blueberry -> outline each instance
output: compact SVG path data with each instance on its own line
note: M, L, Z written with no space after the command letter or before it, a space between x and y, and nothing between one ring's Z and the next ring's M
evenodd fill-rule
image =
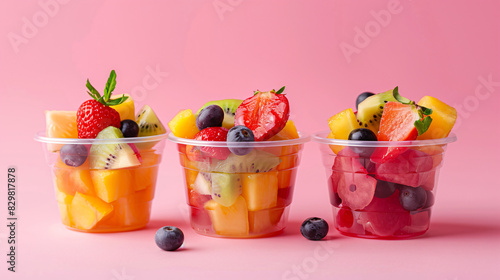
M378 198L386 198L390 196L394 193L397 188L398 184L390 182L379 180L377 180L376 188L375 191L374 196Z
M161 228L156 232L155 237L155 241L158 247L166 251L174 251L178 249L182 245L184 241L184 234L179 228L171 226L166 226Z
M377 137L375 133L369 129L365 128L359 128L351 131L348 137L348 140L363 141L377 141ZM351 146L351 150L360 155L360 158L369 158L373 152L375 148L373 147L361 147Z
M424 208L429 208L433 206L434 204L434 193L433 195L432 191L427 190L426 193L427 191L427 198Z
M216 105L209 105L201 110L196 118L196 125L200 131L206 128L211 127L221 127L223 122L224 116L224 112L222 108L220 106Z
M367 98L373 95L374 95L374 93L368 92L364 92L359 95L358 96L356 100L356 110L358 109L358 105Z
M251 142L255 141L254 135L252 131L248 128L242 125L240 125L232 128L228 131L227 138L227 142ZM233 154L241 156L244 155L248 154L252 149L252 147L240 147L230 146L229 149Z
M399 199L401 204L404 209L410 211L414 211L424 207L426 203L427 199L427 194L426 190L421 187L402 186L400 188Z
M124 119L126 120L121 121L121 127L120 129L124 137L137 137L139 132L139 128L138 124L134 121L129 119Z
M300 230L302 235L306 238L310 240L320 240L324 238L327 234L329 230L329 227L327 222L323 219L315 217L314 217L306 219L302 224Z
M81 166L86 160L88 156L88 152L87 148L83 145L77 144L66 144L61 148L60 153L60 157L63 163L64 162L67 166L76 167Z

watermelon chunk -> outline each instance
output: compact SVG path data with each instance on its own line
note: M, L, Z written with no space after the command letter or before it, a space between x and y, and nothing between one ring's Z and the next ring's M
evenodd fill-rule
M385 106L380 122L380 127L377 135L378 141L405 141L417 139L418 132L414 124L420 117L415 105L404 104L397 102L388 102ZM409 148L406 147L378 147L371 156L371 160L376 163L382 163L388 160L395 158Z
M409 186L416 187L423 185L428 185L425 189L432 189L434 184L432 179L435 177L435 173L432 156L428 155L428 154L418 150L408 149L397 157L376 165L376 178L382 180Z

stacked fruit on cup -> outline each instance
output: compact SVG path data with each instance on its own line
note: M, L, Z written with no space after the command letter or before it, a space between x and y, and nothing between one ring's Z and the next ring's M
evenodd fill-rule
M170 121L169 126L173 135L170 139L177 143L181 163L184 172L187 191L187 200L190 207L192 227L199 233L204 235L242 238L263 236L279 233L285 226L287 211L292 199L292 195L300 151L303 145L297 144L285 144L288 140L298 139L299 135L292 120L289 120L289 104L283 88L277 91L262 92L258 91L245 100L229 99L208 102L195 114L189 109L181 111Z
M421 140L447 138L457 118L456 110L434 97L425 96L417 103L401 96L397 88L379 94L361 93L356 102L357 112L347 109L331 117L328 122L331 131L327 138L343 140L352 140L358 142L342 142L347 144L329 145L335 156L329 180L330 201L334 207L335 225L338 230L346 235L377 238L395 238L417 236L427 231L430 221L430 211L434 201L436 180L442 162L445 144L436 144L432 141L417 141ZM371 145L359 141L389 141L379 146L375 142Z
M129 95L111 96L116 84L116 75L113 69L102 96L87 80L88 93L93 98L86 101L75 111L46 111L46 123L47 149L54 162L53 171L56 195L63 224L72 229L87 232L101 232L124 231L144 227L149 220L151 204L154 196L159 163L161 158L160 138L153 141L143 141L149 136L165 134L166 130L151 108L146 105L134 116L135 107L132 99ZM63 139L62 144L56 144L59 138L75 138L73 139Z

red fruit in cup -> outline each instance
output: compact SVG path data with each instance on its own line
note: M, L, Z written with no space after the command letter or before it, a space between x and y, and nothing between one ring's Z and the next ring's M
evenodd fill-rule
M289 101L283 93L284 87L276 92L274 90L267 92L262 92L258 91L251 97L244 100L237 109L235 115L235 126L243 125L252 130L256 141L263 141L267 140L278 133L284 128L289 117Z
M190 160L201 161L204 156L221 160L225 160L229 155L231 153L227 147L221 147L199 146L187 146L186 151ZM221 127L210 127L202 130L195 135L194 140L205 141L226 141L227 137L228 129Z

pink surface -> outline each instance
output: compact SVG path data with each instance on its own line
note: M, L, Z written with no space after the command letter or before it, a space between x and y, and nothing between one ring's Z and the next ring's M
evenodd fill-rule
M7 253L6 226L0 226L1 279L111 279L147 279L154 276L174 278L232 279L368 279L498 279L500 255L500 186L498 178L499 127L494 118L500 99L500 6L498 1L284 1L209 0L205 1L2 1L0 5L0 75L2 146L0 161L5 183L7 165L18 167L18 260L16 273L9 273L5 262ZM342 237L333 229L325 242L309 242L299 235L300 222L310 216L320 216L333 223L324 173L316 143L307 144L299 172L289 226L282 236L256 240L229 240L198 236L189 228L181 172L173 143L166 146L150 226L145 230L116 234L84 234L66 230L59 221L49 170L45 165L41 145L32 140L34 133L44 128L44 110L75 110L87 98L84 85L87 78L100 88L104 85L110 69L116 69L118 77L116 93L131 92L137 107L150 103L165 124L182 108L198 109L207 100L248 97L255 89L268 90L286 85L294 121L299 129L308 132L326 129L328 117L354 104L355 95L363 91L381 92L398 85L402 94L415 99L431 94L458 108L460 118L455 129L459 141L449 146L441 176L430 230L424 237L402 241L379 241ZM173 253L160 251L153 242L155 230L164 225L180 226L187 236L184 249ZM6 187L0 193L0 225L6 223Z

